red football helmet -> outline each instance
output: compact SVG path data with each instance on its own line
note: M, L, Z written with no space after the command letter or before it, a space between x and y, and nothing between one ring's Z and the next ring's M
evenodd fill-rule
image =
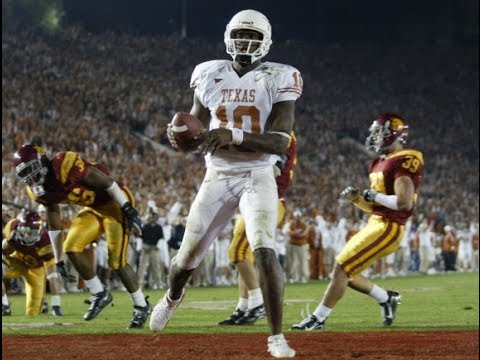
M38 213L33 211L29 211L21 217L17 226L15 237L17 239L25 246L30 246L39 241L41 237L41 235L43 228L42 221Z
M398 142L405 145L408 135L408 126L403 118L395 114L386 113L382 115L373 122L369 129L370 134L366 140L366 145L367 149L372 150L378 153L387 153L392 144Z
M48 159L44 150L44 149L39 146L33 145L23 145L19 150L14 153L13 158L13 163L15 167L17 180L31 186L38 186L43 184L45 180L45 177L48 171L47 164L48 166Z

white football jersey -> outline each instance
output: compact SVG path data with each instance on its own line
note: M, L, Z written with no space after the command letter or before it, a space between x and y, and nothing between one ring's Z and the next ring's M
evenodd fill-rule
M255 69L240 77L234 70L232 60L213 60L197 65L192 74L190 85L203 105L210 110L211 116L209 130L220 128L238 128L248 133L261 134L269 130L267 122L274 103L285 101L294 101L301 96L303 84L300 72L292 66L269 62L262 63ZM207 167L221 171L242 172L265 166L271 165L271 154L257 152L232 144L215 151L214 155L209 154L205 156Z

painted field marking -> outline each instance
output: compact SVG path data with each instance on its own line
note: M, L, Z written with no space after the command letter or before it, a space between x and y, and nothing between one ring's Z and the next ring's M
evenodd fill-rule
M27 328L40 328L56 326L69 326L78 325L77 323L67 322L42 322L40 323L2 323L2 328L4 327L8 327L16 329Z
M182 306L183 307L194 309L209 310L219 310L232 309L238 303L235 301L223 301L219 300L217 301L189 301L191 302L186 301ZM286 300L283 302L290 304L299 303L303 303L316 302L319 300L311 299L293 299L291 300Z

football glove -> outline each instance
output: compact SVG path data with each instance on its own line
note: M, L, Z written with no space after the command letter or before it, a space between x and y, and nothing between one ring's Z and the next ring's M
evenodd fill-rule
M374 202L375 200L376 195L377 197L378 192L372 189L367 189L363 191L363 198L368 202Z
M4 267L8 269L13 269L13 268L7 261L7 257L2 252L2 271L4 271L3 268Z
M64 261L63 260L56 263L57 272L67 281L70 282L74 282L76 279L73 275L69 274L68 273L66 269Z
M359 193L359 189L353 186L348 186L340 193L340 197L341 197L349 201L353 202L357 201L360 195Z
M130 202L126 202L122 207L122 211L127 219L128 223L128 227L131 232L133 230L135 235L137 236L141 236L142 234L142 227L143 227L141 218L139 217L138 212L131 204Z

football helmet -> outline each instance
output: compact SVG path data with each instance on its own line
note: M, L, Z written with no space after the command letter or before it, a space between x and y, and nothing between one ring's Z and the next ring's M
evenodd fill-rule
M243 10L234 15L233 17L227 25L224 37L224 41L226 45L226 52L231 55L234 61L238 60L237 56L250 57L250 64L265 56L268 52L272 43L271 36L271 26L266 16L259 12L254 10ZM261 39L235 39L235 32L238 30L254 30L262 35ZM245 43L249 42L245 52L240 44L241 43Z
M373 122L369 129L369 136L367 137L365 145L367 149L375 151L377 153L386 153L394 143L398 142L405 145L408 135L408 126L403 118L395 114L389 114L387 113L382 115Z
M15 234L15 238L19 240L22 244L26 246L30 246L34 244L40 240L42 229L43 231L42 221L38 213L31 211L25 214L20 218Z
M30 186L40 186L44 183L46 174L48 173L48 159L46 156L45 150L39 146L33 145L23 145L19 150L14 153L13 158L13 163L15 167L16 175L17 180Z

